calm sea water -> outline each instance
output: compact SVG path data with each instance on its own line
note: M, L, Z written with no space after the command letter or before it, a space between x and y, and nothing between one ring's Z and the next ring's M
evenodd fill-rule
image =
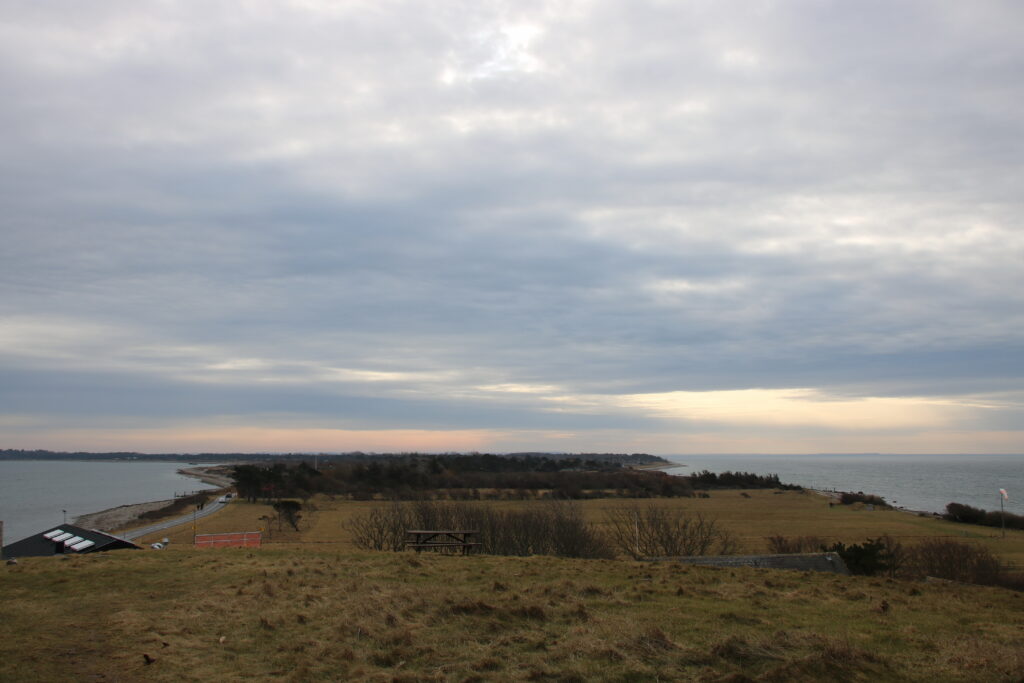
M62 510L66 510L68 523L78 516L122 505L168 499L182 493L215 488L196 479L177 474L177 470L187 465L180 462L68 461L16 461L0 460L0 520L4 520L4 545L64 522Z
M894 505L912 510L942 512L950 501L998 511L1000 503L999 488L1006 489L1010 495L1005 511L1024 515L1024 455L871 455L702 455L672 456L667 459L686 466L669 469L672 474L688 474L706 469L713 472L744 471L762 474L775 473L784 482L811 488L863 492L881 496Z

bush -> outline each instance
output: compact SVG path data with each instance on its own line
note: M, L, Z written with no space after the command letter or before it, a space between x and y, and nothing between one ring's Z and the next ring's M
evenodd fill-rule
M553 501L535 510L503 511L480 505L419 501L410 503L395 502L387 506L373 508L365 514L351 519L347 524L356 546L363 549L399 551L405 548L406 531L412 529L455 529L479 531L480 550L487 554L524 556L536 554L583 558L609 558L614 555L607 543L582 516L578 506L566 501Z
M946 538L927 539L913 546L906 547L891 537L884 536L848 546L842 543L836 543L829 547L822 546L821 550L839 554L853 574L873 575L884 574L895 577L920 580L928 577L932 577L965 583L1001 586L1018 590L1024 589L1024 576L1010 574L991 551L984 547ZM784 537L774 537L785 541Z
M999 585L1004 575L1004 571L997 557L985 547L970 544L950 539L936 538L927 540L907 549L905 564L901 572L902 577L922 579L929 576L961 582L988 585Z
M812 536L787 537L779 535L768 537L768 544L770 552L777 554L795 554L817 552L825 545L825 541L819 537Z
M840 496L840 503L844 505L851 505L857 503L869 504L881 507L889 507L885 500L881 496L867 494L860 492L842 492Z
M636 506L609 511L606 515L608 532L611 542L617 549L637 559L645 557L668 557L734 553L738 545L732 534L718 525L716 520L705 518L701 515L689 516L682 510L665 508L652 505L645 508Z
M953 502L947 505L943 518L949 521L995 527L1001 527L1005 525L1006 528L1024 530L1024 516L1009 513L992 511L972 507L968 505Z
M903 546L890 537L884 536L874 539L868 539L864 543L847 546L843 542L838 542L828 547L821 546L821 550L827 552L835 552L842 558L852 574L863 575L890 574L895 575L898 568L904 561Z
M781 483L777 474L760 475L748 472L736 472L728 471L716 474L707 470L703 470L688 477L694 487L701 489L715 488L734 489L766 489L803 490L800 486Z

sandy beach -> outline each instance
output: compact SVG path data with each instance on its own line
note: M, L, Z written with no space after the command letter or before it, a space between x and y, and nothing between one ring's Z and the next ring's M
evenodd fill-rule
M173 503L173 499L124 505L100 511L79 516L73 520L74 524L80 527L108 532L134 526L142 514L165 507ZM231 486L233 482L228 474L228 470L225 466L209 467L198 466L177 470L181 474L195 478L212 485L223 487Z

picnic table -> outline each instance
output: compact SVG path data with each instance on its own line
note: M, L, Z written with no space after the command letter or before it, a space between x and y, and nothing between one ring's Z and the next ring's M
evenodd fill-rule
M419 552L425 549L432 550L461 550L462 554L467 554L472 550L479 547L481 543L473 540L479 532L473 530L406 530L407 539L405 543L406 548L412 548Z

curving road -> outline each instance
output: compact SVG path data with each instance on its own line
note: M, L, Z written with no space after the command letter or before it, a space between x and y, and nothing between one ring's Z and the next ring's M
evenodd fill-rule
M215 501L205 504L203 509L180 517L167 520L149 526L131 530L115 535L126 540L134 540L146 535L191 522L195 519L201 519L218 511L228 504Z

